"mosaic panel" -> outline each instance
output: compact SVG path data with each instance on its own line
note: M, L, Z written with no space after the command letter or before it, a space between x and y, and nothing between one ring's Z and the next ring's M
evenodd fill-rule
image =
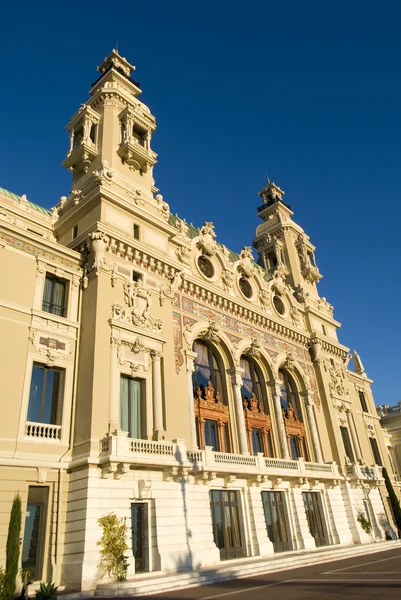
M176 373L178 374L183 364L184 360L182 353L182 326L181 317L180 313L173 311L173 329L174 345L175 361L175 365Z

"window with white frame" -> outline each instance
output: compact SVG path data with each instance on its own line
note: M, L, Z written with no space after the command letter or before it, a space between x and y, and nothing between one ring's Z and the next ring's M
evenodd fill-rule
M50 368L43 364L37 363L33 363L27 417L27 422L55 425L61 425L62 419L63 389L64 385L64 369L54 367Z
M120 380L120 425L122 430L128 432L129 437L136 439L146 439L145 390L145 381L122 374Z
M47 272L46 276L42 304L42 310L49 313L66 318L67 310L67 281Z

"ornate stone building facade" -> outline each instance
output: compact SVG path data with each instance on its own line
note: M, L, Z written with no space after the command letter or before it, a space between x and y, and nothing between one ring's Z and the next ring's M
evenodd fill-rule
M157 156L150 146L156 120L139 98L141 90L131 76L133 67L115 51L99 66L100 76L90 89L90 97L67 125L71 143L64 164L72 174L72 192L50 211L39 207L22 197L0 189L0 308L2 405L0 422L1 550L4 554L8 514L15 491L21 494L25 513L21 563L34 569L36 579L54 580L70 589L94 589L98 580L100 517L112 511L128 520L130 535L129 578L151 571L167 572L219 565L225 560L267 557L277 552L370 542L357 520L359 510L370 519L374 538L384 539L383 521L391 519L380 468L383 464L392 473L368 378L358 355L353 353L354 371L349 370L350 352L338 340L332 305L316 291L320 277L313 244L293 218L280 187L268 181L260 193L260 221L253 244L258 258L248 246L236 254L220 243L211 221L197 229L172 213L155 186L153 171Z

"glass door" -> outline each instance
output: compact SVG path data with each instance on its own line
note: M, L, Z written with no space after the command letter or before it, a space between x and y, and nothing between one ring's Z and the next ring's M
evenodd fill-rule
M262 492L262 498L268 535L273 544L275 552L279 552L286 551L291 549L291 543L289 539L285 517L285 512L283 500L283 492L268 491L270 492Z
M146 513L147 505L144 503L133 503L131 506L131 524L132 546L132 550L135 561L135 572L147 571L146 535Z
M307 519L310 532L315 541L317 547L327 545L328 543L325 532L324 521L321 499L319 492L302 492Z
M33 580L40 580L42 577L43 563L43 554L45 546L46 512L48 493L48 487L30 486L28 492L28 496L26 512L22 551L22 567L30 569Z
M229 491L217 490L210 493L212 520L213 526L214 540L220 551L220 556L221 560L243 557L245 553L242 542L239 519L239 511L238 492L234 491Z

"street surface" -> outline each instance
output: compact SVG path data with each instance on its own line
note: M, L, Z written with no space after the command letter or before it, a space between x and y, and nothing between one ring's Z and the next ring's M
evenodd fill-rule
M228 600L232 599L237 600L336 600L340 599L355 600L383 600L401 600L401 543L400 548L368 555L328 562L306 567L225 582L143 597L149 600Z

